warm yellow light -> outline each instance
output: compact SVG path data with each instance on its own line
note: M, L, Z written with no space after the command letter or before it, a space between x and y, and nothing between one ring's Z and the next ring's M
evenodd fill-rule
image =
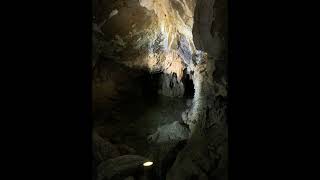
M144 163L143 162L143 166L150 166L154 164L152 163L154 162L148 161Z

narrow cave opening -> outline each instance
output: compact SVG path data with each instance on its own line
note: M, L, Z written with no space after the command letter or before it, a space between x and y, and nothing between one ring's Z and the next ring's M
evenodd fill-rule
M187 73L185 69L184 72L183 78L184 90L185 88L184 93L184 97L188 99L192 99L194 96L195 91L194 86L193 80L192 79L190 75L190 74Z

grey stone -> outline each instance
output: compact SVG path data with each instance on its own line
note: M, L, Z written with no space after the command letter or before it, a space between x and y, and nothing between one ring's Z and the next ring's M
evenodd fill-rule
M189 47L189 44L185 36L181 34L180 37L180 41L178 41L178 51L180 55L186 64L190 64L192 59L192 53Z
M211 103L208 97L221 95L227 97L227 82L221 80L225 71L219 71L225 64L218 66L217 62L225 48L223 42L226 37L221 29L225 22L223 13L220 13L221 6L226 6L225 0L192 0L186 1L178 0L167 2L168 1L139 0L141 7L136 0L124 1L116 0L112 1L102 0L97 15L100 23L116 7L120 12L104 23L95 26L95 35L103 38L96 39L94 43L98 50L93 65L99 64L96 57L102 56L118 63L122 63L131 68L138 68L151 72L160 71L165 73L160 80L160 94L171 97L182 97L184 93L184 84L173 74L183 74L179 72L185 68L195 73L191 75L195 90L193 103L187 103L188 109L181 115L181 119L188 124L189 128L177 122L162 126L148 138L151 143L161 143L184 139L188 139L188 144L178 154L167 176L167 180L181 180L194 178L203 180L210 179L219 179L224 176L227 162L227 131L225 111L220 104ZM130 157L123 158L117 157L111 159L106 152L112 151L114 145L97 139L94 145L95 158L102 162L99 167L99 180L109 179L126 178L136 171L142 164L136 163L137 159ZM168 36L173 46L167 43ZM110 9L106 8L106 4L110 4ZM108 91L101 91L103 96ZM97 87L99 93L102 86ZM184 65L178 66L177 62ZM192 129L192 136L189 130ZM111 96L116 96L110 92Z
M190 131L187 126L181 124L180 122L176 121L175 122L162 126L158 128L157 132L156 132L148 137L148 142L151 143L159 143L172 141L183 140L188 139L190 135Z
M193 55L192 59L195 64L199 64L203 63L205 58L205 53L204 55L203 51L201 51L197 50L195 54Z

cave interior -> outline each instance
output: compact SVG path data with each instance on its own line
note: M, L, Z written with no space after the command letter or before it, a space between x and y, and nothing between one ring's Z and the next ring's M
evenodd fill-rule
M93 144L93 180L180 180L207 179L228 180L228 175L228 131L226 118L227 90L227 77L226 73L227 57L227 0L117 0L93 0L93 31L92 78Z

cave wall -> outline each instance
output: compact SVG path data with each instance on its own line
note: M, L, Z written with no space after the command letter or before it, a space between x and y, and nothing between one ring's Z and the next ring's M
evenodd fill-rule
M228 130L226 121L227 95L227 12L227 0L112 0L96 0L93 30L93 42L94 46L93 67L94 78L93 89L93 104L110 104L108 98L117 96L117 89L121 83L127 85L124 89L129 88L127 84L131 81L131 77L140 75L134 72L130 74L127 70L114 72L117 67L148 71L150 73L162 73L158 92L163 95L180 98L185 93L185 86L183 82L184 77L187 73L194 85L194 94L190 106L182 115L181 119L190 129L191 135L185 147L178 153L173 165L169 170L166 179L170 180L191 179L195 177L199 179L227 179L227 172ZM109 68L102 66L109 63Z
M226 109L227 87L226 67L227 63L226 54L227 45L226 16L226 1L220 0L216 1L210 0L198 0L196 5L194 17L193 36L194 43L197 49L207 52L207 57L203 64L197 65L194 70L195 96L192 108L186 110L183 114L183 120L190 125L193 134L185 148L179 153L173 166L167 175L167 179L173 179L180 180L195 177L199 179L227 179L228 155L228 130L226 120Z

